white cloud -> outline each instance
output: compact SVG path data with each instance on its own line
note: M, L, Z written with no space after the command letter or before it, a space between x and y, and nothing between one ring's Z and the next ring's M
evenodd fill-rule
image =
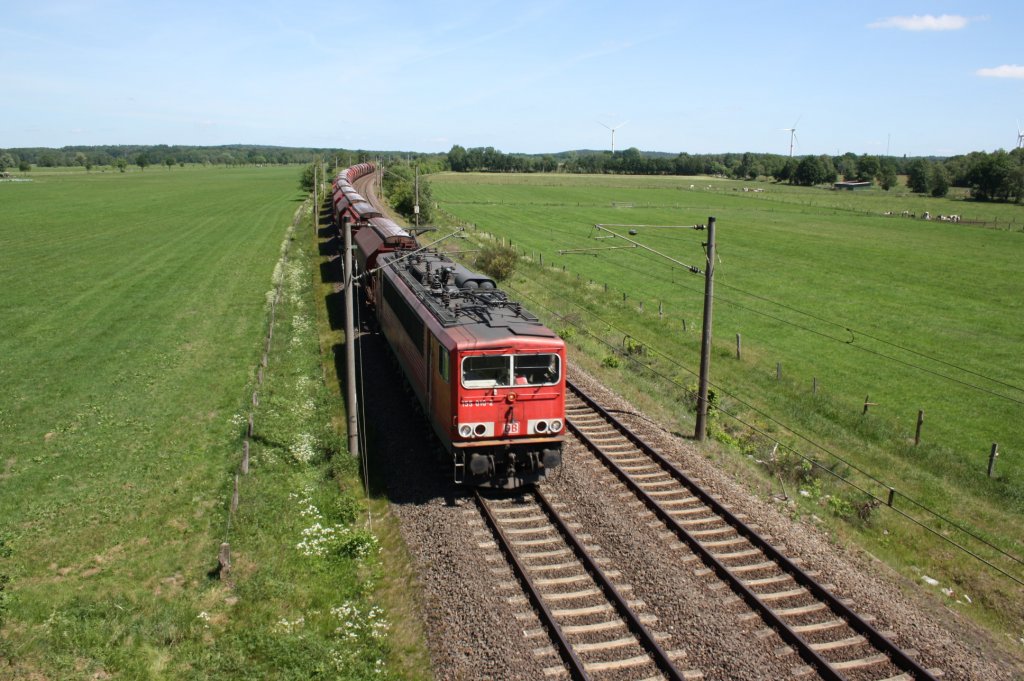
M869 24L867 28L878 29L888 29L892 28L910 31L935 31L958 30L966 27L970 20L966 17L957 15L944 15L939 16L927 15L897 16L891 17Z
M977 70L976 75L984 77L1009 78L1024 79L1024 66L1016 65L1002 65L994 68L982 68Z

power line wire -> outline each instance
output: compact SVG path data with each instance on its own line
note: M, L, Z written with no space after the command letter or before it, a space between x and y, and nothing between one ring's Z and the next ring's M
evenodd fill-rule
M972 370L885 339L881 338L839 322L827 319L784 303L741 289L726 282L719 280L718 284L767 303L773 304L798 314L804 315L818 321L839 327L844 329L852 334L864 336L873 340L921 357L979 377L1018 391L1024 392L1024 388Z
M892 341L879 337L844 323L825 318L776 300L744 290L719 279L720 285L756 299L808 317L817 321L842 328L854 336L858 335L966 373L1020 392L1024 392L1024 387L1019 386L970 369ZM989 394L1021 404L1024 402L950 376L860 346L854 346L863 350L905 365ZM833 337L755 309L743 306L735 302L716 295L716 299L732 304L755 314L759 314L788 325L822 335L831 340L852 345L853 342ZM673 268L661 262L657 262L659 266Z
M885 504L900 515L1024 587L1023 581L903 511L894 507L860 486L778 440L765 431L747 422L737 415L719 407L718 410L748 428L774 442L827 474L867 495L874 500ZM728 391L718 384L710 383L713 387L759 415L780 426L795 436L859 473L872 482L895 492L894 488L839 455ZM900 496L935 519L944 522L1015 563L1024 565L1024 561L998 547L949 518L931 509L901 492ZM613 345L549 307L535 298L508 285L507 289L533 301L561 319L581 329L584 333L612 349L617 349ZM657 376L683 389L688 395L693 396L693 391L680 384L673 378L664 374L632 357L627 355L628 360L643 367ZM567 302L589 314L619 333L626 333L573 301ZM661 351L647 344L653 351L674 365L692 374L697 375Z
M909 368L935 376L1006 401L1024 405L1024 399L1018 399L972 383L855 343L855 336L849 339L839 338L818 330L748 306L714 293L714 300L726 303L746 311L798 329L902 365ZM1021 388L1000 381L908 349L909 352L925 357L1006 386L1024 392ZM791 308L818 320L844 328L852 334L858 333L874 340L879 340L869 334L856 331L849 327ZM609 260L612 265L635 272L647 277L656 279L656 275ZM696 292L698 289L679 284L680 287ZM764 299L764 300L788 309L787 305ZM890 342L880 340L879 342L906 349ZM743 293L748 293L727 284L722 284ZM659 262L658 265L672 269L677 269Z

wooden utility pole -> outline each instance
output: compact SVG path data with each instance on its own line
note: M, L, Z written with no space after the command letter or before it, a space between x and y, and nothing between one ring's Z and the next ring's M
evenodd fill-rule
M355 343L354 318L354 290L355 280L353 275L352 234L351 224L348 216L344 216L341 221L344 235L345 327L346 363L346 407L348 418L348 441L349 451L352 456L359 458L358 408L356 392Z
M708 401L708 387L711 355L714 269L715 261L715 217L709 217L707 226L708 238L706 245L705 290L703 314L703 321L697 416L696 422L695 437L698 441L706 440Z
M420 211L419 198L418 166L417 164L415 171L415 194L414 211L415 225L418 232Z

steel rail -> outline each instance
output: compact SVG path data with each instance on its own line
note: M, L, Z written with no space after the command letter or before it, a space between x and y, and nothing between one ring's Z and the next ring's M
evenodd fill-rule
M604 572L597 564L579 540L555 510L539 488L535 488L534 492L542 509L573 549L577 557L608 599L612 601L621 617L625 620L629 629L639 638L642 645L651 653L656 665L671 681L684 681L685 677L674 665L666 652L656 641L653 635L642 622Z
M596 412L642 452L653 459L664 470L683 485L737 532L773 561L797 583L825 603L855 631L863 636L875 647L886 654L897 667L923 681L936 681L935 677L803 570L727 509L682 471L637 436L626 426L567 379L567 387L588 407ZM820 655L791 627L677 521L636 483L567 417L568 426L665 523L724 581L745 601L775 627L782 638L795 647L802 658L811 665L826 679L833 681L847 681L845 677Z
M475 496L478 506L482 509L485 520L490 528L498 538L500 547L512 565L516 575L525 588L529 599L540 616L543 623L560 648L562 658L569 668L570 677L582 681L591 681L582 661L578 656L549 608L543 600L538 589L530 577L525 566L511 547L511 544L482 494L476 489Z
M540 509L569 546L585 570L595 582L603 594L612 604L630 632L636 636L640 645L647 651L655 665L670 681L685 681L685 675L675 667L667 653L629 605L627 599L618 591L540 489L534 488L532 492ZM511 562L518 578L527 590L529 599L541 614L541 618L560 647L563 659L570 668L570 674L575 678L590 679L585 664L578 656L551 612L543 601L543 597L529 576L526 568L519 559L482 494L478 490L476 497L490 527L498 537L502 549Z

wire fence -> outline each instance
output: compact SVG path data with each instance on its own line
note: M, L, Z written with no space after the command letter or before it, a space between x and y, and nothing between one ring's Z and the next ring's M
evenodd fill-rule
M280 258L275 269L275 274L267 319L267 324L261 356L255 372L255 383L249 401L245 432L241 438L241 456L238 468L233 476L223 539L218 552L218 575L221 580L230 581L231 565L231 543L233 523L241 502L241 479L249 474L251 443L257 432L257 416L260 403L260 391L263 385L266 371L270 363L276 319L277 307L281 301L285 278L276 274L284 272L290 255L292 237L310 206L312 200L310 197L297 209L292 221L285 233Z

